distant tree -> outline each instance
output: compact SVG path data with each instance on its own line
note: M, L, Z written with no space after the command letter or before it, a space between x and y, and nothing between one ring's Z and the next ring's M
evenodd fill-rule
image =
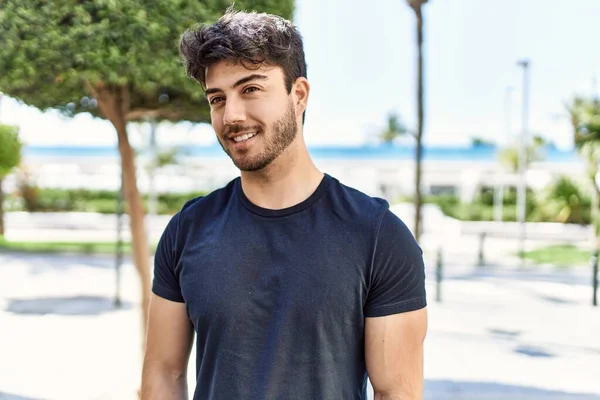
M413 233L418 242L421 232L422 187L421 189L422 171L422 159L423 147L422 143L424 123L424 102L423 49L423 31L424 21L422 9L424 4L429 0L406 0L410 8L414 11L416 19L417 55L417 128L415 137L416 141L415 166L415 202L415 212Z
M18 127L0 124L0 236L4 235L4 210L3 205L4 197L2 185L4 179L13 169L19 165L21 158L22 143L20 141L18 135Z
M408 132L399 115L392 112L388 114L387 120L387 124L380 136L381 141L385 143L393 143L397 139L406 135Z
M503 148L498 154L499 161L506 169L512 173L517 173L519 170L519 144L516 144ZM525 164L527 168L532 162L543 160L544 156L542 150L545 142L543 138L539 136L535 136L530 144L526 148L526 155Z
M492 146L494 143L486 139L479 137L472 137L471 140L471 145L474 146Z
M557 222L568 223L582 223L584 220L583 214L584 208L589 207L589 197L587 198L588 202L586 203L585 193L574 180L567 176L560 176L547 188L546 195L547 203L553 215Z
M43 1L4 0L0 2L0 90L12 97L43 110L51 108L59 110L69 116L84 112L109 120L116 130L124 182L124 196L130 218L134 262L141 281L142 295L143 327L146 328L151 286L147 239L145 231L143 202L137 186L134 153L128 137L128 123L149 119L159 120L203 122L209 121L209 108L201 88L186 76L180 62L177 43L182 33L197 23L215 21L229 5L230 1L195 1L161 0L149 1L127 0L112 1L100 0L65 0ZM294 8L293 0L238 0L235 8L269 12L291 19Z
M592 219L596 236L596 246L600 249L600 188L595 180L598 173L598 166L600 163L600 99L577 96L569 103L565 105L567 112L573 131L573 141L576 148L587 164L586 173L589 184L592 189Z
M533 145L539 148L549 147L554 145L552 141L549 140L541 135L533 135L532 142L533 140Z

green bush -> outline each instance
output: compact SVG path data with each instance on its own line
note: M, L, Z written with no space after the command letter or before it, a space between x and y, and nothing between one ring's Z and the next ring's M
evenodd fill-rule
M545 211L552 216L557 222L581 224L590 222L591 206L591 199L584 188L580 187L574 180L567 176L560 176L545 189Z
M442 205L446 206L450 206L455 205L460 203L460 199L457 196L453 195L439 195L437 196L429 196L429 197L428 201L432 203L436 204L441 207Z
M201 196L205 196L207 194L204 192L193 192L189 193L166 193L158 195L159 206L164 207L164 213L173 213L180 209L186 202L194 198Z
M117 192L101 190L42 189L23 184L20 188L21 196L11 195L6 197L5 202L7 211L45 211L49 212L72 211L107 213L115 213L117 206ZM571 180L567 177L559 177L550 185L544 193L535 194L529 189L527 193L527 220L534 222L560 222L586 224L591 222L591 201L589 196ZM445 215L461 220L470 221L494 221L493 192L492 188L483 188L472 204L461 203L457 195L427 195L423 197L424 203L437 204ZM157 213L162 214L174 214L189 200L207 194L203 192L192 192L190 193L162 193L157 196ZM517 221L516 203L517 195L515 188L506 188L504 196L503 221ZM143 195L144 208L148 211L148 197ZM400 200L412 201L412 197L404 197ZM123 201L124 212L127 205Z
M494 212L493 207L479 203L465 203L449 204L440 204L440 208L445 215L464 221L494 221ZM516 206L512 206L504 206L503 213L503 221L516 221Z
M83 212L116 213L117 205L117 191L94 190L44 189L28 186L25 195L19 199L15 196L11 196L9 209L13 211L22 210L32 212L61 212L74 211ZM203 192L194 192L190 193L174 193L158 194L157 199L157 213L162 214L174 214L190 199L207 194ZM146 212L148 209L148 196L143 194L142 198ZM126 203L123 201L123 210L126 211Z
M440 204L441 211L446 215L464 221L494 221L494 207L480 203L460 203L458 204ZM557 219L557 215L553 208L548 205L543 205L527 211L527 221L532 222L564 222ZM502 216L503 221L517 221L517 207L514 205L504 205ZM580 210L577 221L568 220L567 223L578 223L587 224L591 222L590 213L590 208Z
M94 199L87 200L83 202L83 207L72 211L77 211L94 212L106 214L111 214L116 213L117 206L116 199L111 199L100 198Z
M529 189L527 193L526 205L527 211L527 221L536 222L555 222L579 224L591 224L591 203L590 196L570 178L565 176L560 176L552 182L544 192L536 193ZM457 219L467 221L494 221L493 188L483 188L473 203L468 204L460 203L457 198L447 197L438 197L430 201L439 205L444 214ZM515 188L510 188L504 192L503 221L517 221L517 193Z
M423 204L435 204L439 205L444 204L456 204L460 202L458 196L449 194L443 194L439 195L423 195ZM414 201L414 197L409 195L403 195L398 198L395 202L402 203L411 203Z
M477 202L491 206L494 204L494 188L488 187L483 187L479 193L476 198L476 202ZM516 205L518 196L517 189L514 187L509 187L504 189L503 204L508 205ZM534 208L536 203L536 195L533 190L528 188L526 192L526 201L528 209L529 210Z

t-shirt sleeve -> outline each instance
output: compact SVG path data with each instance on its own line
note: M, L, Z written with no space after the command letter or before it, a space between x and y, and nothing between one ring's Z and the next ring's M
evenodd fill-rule
M168 223L160 239L155 253L154 264L154 274L152 286L152 291L157 295L166 299L177 302L184 302L182 295L176 268L177 261L176 250L177 231L179 222L180 214L178 213Z
M406 225L394 214L388 209L383 215L377 236L372 266L368 293L364 311L366 317L376 317L417 310L426 307L425 272L422 250Z

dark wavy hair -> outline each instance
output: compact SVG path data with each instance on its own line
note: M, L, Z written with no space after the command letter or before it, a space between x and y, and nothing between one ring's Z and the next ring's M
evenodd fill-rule
M301 34L291 22L275 15L252 12L240 12L229 8L225 14L215 23L211 25L203 24L184 33L181 38L179 48L187 75L200 83L206 89L205 72L207 68L221 61L240 63L249 69L258 68L263 64L282 67L284 73L286 90L290 93L293 82L300 77L306 77L306 65Z

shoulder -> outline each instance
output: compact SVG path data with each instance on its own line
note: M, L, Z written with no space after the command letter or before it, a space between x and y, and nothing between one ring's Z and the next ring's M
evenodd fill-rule
M198 221L205 216L212 216L219 213L221 211L229 204L234 195L235 187L239 178L236 178L223 187L213 191L207 195L194 198L187 201L179 212L180 223L184 223L192 221Z
M416 260L421 258L423 254L422 249L416 240L412 232L400 217L390 210L387 210L382 216L377 233L377 250L388 249L384 251L399 251L402 256L409 260Z
M234 193L236 181L238 179L234 179L225 186L213 191L206 195L193 198L186 201L179 211L171 218L165 230L170 233L173 237L177 237L177 233L185 229L191 225L197 225L208 218L218 214L228 205Z
M332 203L335 211L360 223L368 223L377 226L385 214L389 212L390 206L386 200L381 198L371 196L359 190L341 183L337 178L330 177L331 181L329 191Z
M336 178L331 178L330 195L333 209L336 214L342 216L343 220L350 221L354 225L355 229L359 229L363 232L369 232L375 241L375 243L383 241L388 242L395 242L396 245L407 246L418 249L413 235L402 219L397 214L393 212L388 201L384 199L371 196L351 187L341 183Z

